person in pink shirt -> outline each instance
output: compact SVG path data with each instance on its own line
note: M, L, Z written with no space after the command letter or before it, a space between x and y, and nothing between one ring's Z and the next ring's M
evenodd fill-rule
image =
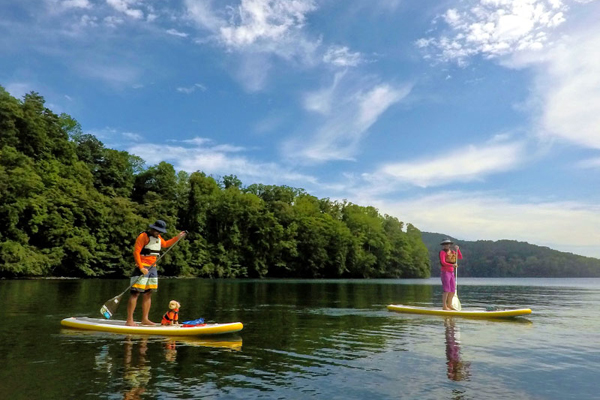
M443 293L442 297L443 307L444 310L455 310L452 306L452 300L456 291L456 280L454 272L455 268L457 268L457 260L463 258L458 245L454 246L455 251L450 248L454 243L450 239L446 239L440 243L443 247L439 253L439 257L441 268L441 279L443 287Z

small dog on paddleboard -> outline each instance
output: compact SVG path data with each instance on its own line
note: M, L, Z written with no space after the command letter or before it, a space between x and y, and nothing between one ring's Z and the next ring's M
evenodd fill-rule
M164 325L179 325L178 318L179 320L178 315L180 307L180 303L172 299L169 303L169 311L166 312L163 317L162 320L161 324Z

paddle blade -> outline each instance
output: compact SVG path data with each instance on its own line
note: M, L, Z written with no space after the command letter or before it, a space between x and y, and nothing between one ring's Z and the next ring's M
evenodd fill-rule
M113 298L108 301L101 307L100 312L106 319L110 319L117 309L122 296L123 295L120 295Z
M456 293L452 299L452 308L453 308L458 311L460 311L462 308L460 301L457 294Z

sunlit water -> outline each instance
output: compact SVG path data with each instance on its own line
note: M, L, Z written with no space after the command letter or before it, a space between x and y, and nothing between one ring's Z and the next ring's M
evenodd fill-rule
M159 321L172 298L183 304L180 313L182 320L203 317L211 322L244 322L241 333L209 339L177 339L82 332L61 328L60 319L70 316L99 316L99 306L128 286L125 280L0 281L0 336L0 399L181 399L206 398L259 399L499 399L591 399L600 397L600 279L490 279L460 278L459 295L463 308L473 306L530 307L534 314L513 321L464 319L400 314L386 311L385 305L395 303L429 306L441 305L441 285L438 280L259 281L163 280L153 299L152 318ZM123 303L114 318L124 319L125 307Z

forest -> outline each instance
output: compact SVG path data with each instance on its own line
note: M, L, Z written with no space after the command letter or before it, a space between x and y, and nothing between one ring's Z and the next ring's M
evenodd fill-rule
M439 258L440 242L448 237L459 245L464 258L459 263L459 276L468 277L600 277L600 263L599 259L562 252L545 247L512 240L505 240L491 241L487 240L469 241L458 240L450 236L437 233L422 232L422 238L429 251L430 262L432 267L431 276L440 276Z
M147 166L141 158L127 152L108 148L94 136L86 133L74 118L64 113L58 115L46 107L44 98L34 91L17 100L0 86L0 242L0 278L38 277L127 277L134 268L132 252L136 236L157 219L166 220L169 230L164 237L169 238L182 230L189 231L188 237L161 260L159 269L162 275L184 277L237 278L425 278L431 273L429 255L418 229L389 215L381 215L376 208L316 197L299 188L253 183L245 185L234 175L214 177L199 171L192 172L178 171L168 162Z

